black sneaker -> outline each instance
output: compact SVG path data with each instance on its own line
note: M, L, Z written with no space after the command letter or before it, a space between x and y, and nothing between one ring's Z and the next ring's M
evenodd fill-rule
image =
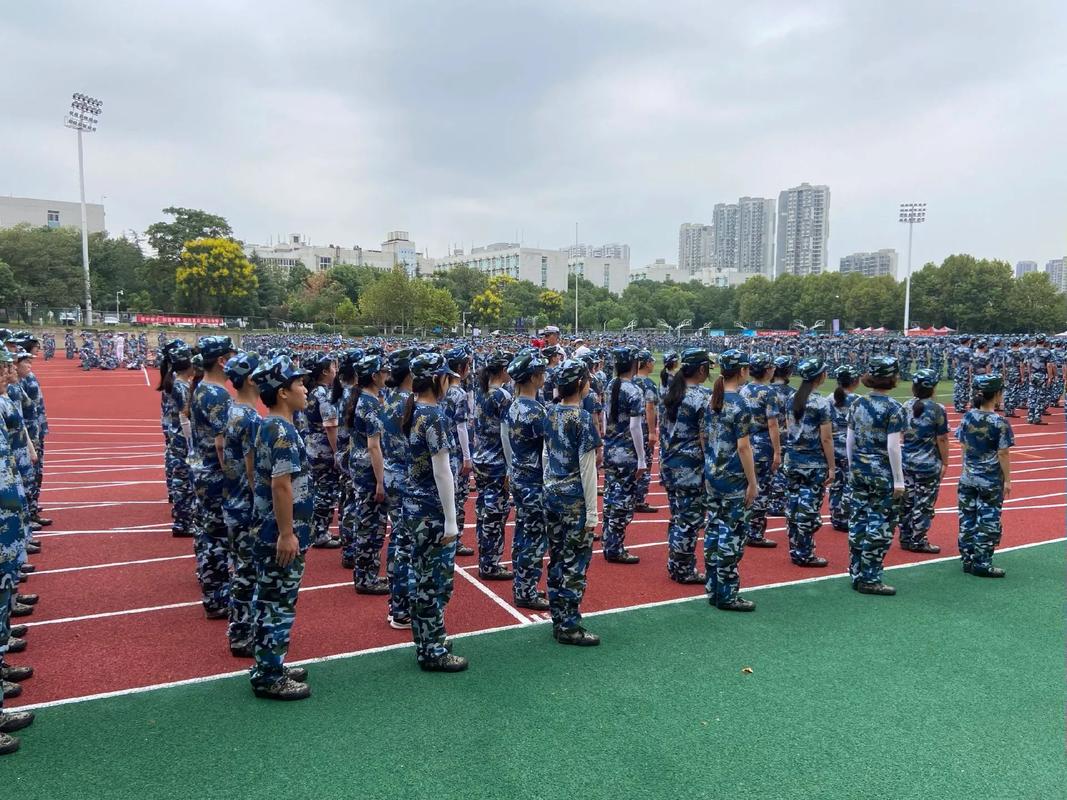
M514 579L514 573L498 565L487 571L479 569L478 575L480 579L490 581L509 581Z
M4 733L0 733L0 755L7 755L15 752L19 749L20 741L17 737L12 737Z
M191 531L189 531L183 528L175 525L172 529L172 537L177 538L192 538L196 535Z
M355 569L355 558L350 556L342 556L341 561L341 568L351 571Z
M42 545L41 540L36 538L30 538L26 544L31 545L34 547L40 548Z
M366 595L388 595L390 592L388 580L378 577L373 583L367 584L354 584L354 589L357 594Z
M657 513L660 509L647 503L647 502L636 504L634 510L637 513Z
M972 575L979 577L992 578L1003 578L1006 574L1002 568L991 566L984 568L978 568L972 567L970 571Z
M308 672L306 668L297 666L283 666L286 677L298 683L306 683L308 675Z
M224 619L228 619L229 613L227 608L216 609L205 607L205 617L210 620Z
M411 618L407 615L391 615L387 615L387 622L390 628L398 630L406 630L411 628Z
M32 606L36 605L39 600L39 595L35 594L16 594L16 603L21 603L25 605Z
M13 606L10 613L11 617L24 617L32 615L34 608L32 605L21 604L16 602Z
M27 645L27 641L25 638L21 638L11 635L13 636L9 636L8 643L7 652L12 653L19 653L25 651Z
M937 554L941 552L941 548L928 542L917 543L901 544L901 549L908 552L931 554Z
M31 555L41 554L41 546L38 544L33 544L29 542L25 545L26 554Z
M0 669L0 679L15 682L20 682L32 677L34 673L33 667L27 666L20 666L5 664Z
M19 568L20 572L24 574L33 574L36 570L36 566L32 564L28 563L23 563Z
M803 568L822 568L828 566L829 563L827 559L815 556L805 561L794 561L792 562L795 566Z
M342 547L342 543L338 537L332 537L332 536L317 540L311 546L316 549L337 549Z
M962 571L967 574L972 574L972 566L970 562L962 562Z
M735 598L724 603L718 603L714 606L720 610L742 612L750 612L755 610L755 603L736 596Z
M611 563L624 564L636 564L640 562L640 557L631 554L627 551L624 550L617 554L611 555L604 553L605 560Z
M20 684L13 682L2 680L0 683L2 686L2 693L3 699L9 699L17 697L22 694L22 688Z
M575 628L567 630L554 630L554 636L560 644L584 647L598 646L600 643L600 637L587 631L583 627L579 626Z
M475 550L468 545L457 545L456 555L466 557L475 555Z
M29 525L30 530L35 533L40 531L43 527L39 524L31 521ZM1046 423L1034 423L1037 424L1048 424Z
M847 523L839 522L833 522L831 525L832 529L839 532L848 533L849 531L849 527Z
M419 661L419 666L423 671L446 672L460 672L466 670L470 664L466 658L454 655L451 652L431 660Z
M896 594L896 588L882 583L873 583L858 581L854 585L855 591L862 594L885 596L892 596Z
M680 584L687 585L704 584L706 581L706 576L702 573L693 572L688 574L679 576L670 576L671 580Z
M310 697L310 689L306 684L295 681L287 675L268 687L253 686L253 691L256 697L267 699L286 701L302 700Z
M762 548L769 549L776 548L778 543L776 541L763 538L757 539L749 539L745 542L747 547Z
M0 732L7 734L16 732L25 728L32 724L34 720L34 712L30 711L10 711L6 712L0 712Z
M514 598L514 605L518 608L523 608L538 611L544 611L549 609L550 605L545 595L539 593L532 598Z
M32 522L33 522L43 527L47 527L53 525L53 520L49 518L43 518L38 515L38 516L32 518Z
M18 625L12 626L9 630L9 637L24 637L28 630L28 626L24 625Z
M230 643L230 650L231 656L238 658L250 658L254 657L254 648L251 643L243 644L236 644Z

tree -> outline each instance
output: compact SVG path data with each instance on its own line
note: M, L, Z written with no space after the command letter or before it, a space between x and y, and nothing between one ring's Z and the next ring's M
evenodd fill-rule
M476 268L464 266L457 266L434 274L432 281L434 286L448 291L460 308L469 308L475 296L484 291L488 284L488 279L484 272Z
M359 312L357 307L350 298L344 297L337 306L335 316L337 323L347 325L353 324L357 321Z
M503 299L491 289L488 288L473 298L470 307L470 311L474 320L487 325L495 324L500 319L503 309Z
M365 288L377 280L381 275L381 269L365 265L354 265L341 263L336 265L326 273L331 283L335 283L341 287L346 297L350 299L353 303L358 305L360 297Z
M1057 293L1046 272L1030 272L1014 281L1009 296L1007 307L1013 325L1005 330L1013 332L1028 332L1058 330L1063 328L1067 319L1067 295Z
M450 329L458 323L460 318L460 310L449 291L421 282L414 283L416 308L415 320L416 324L429 329L439 328L444 329Z
M394 267L365 289L359 303L361 314L364 320L371 324L382 326L400 325L405 331L412 322L416 311L412 282L402 267Z
M2 261L0 261L0 305L6 306L19 304L22 294L22 289L17 282L15 278L14 272L10 266Z
M169 207L162 210L163 215L171 216L174 220L155 222L144 231L149 244L156 252L155 257L146 260L141 267L142 285L151 293L156 306L162 308L174 307L177 288L176 277L185 243L198 239L232 239L233 231L225 218L202 210L177 207Z
M558 319L562 315L564 298L560 293L554 290L544 290L538 296L538 301L541 313L545 318L552 320Z
M257 287L258 281L252 264L245 256L240 245L232 240L217 238L199 238L186 243L179 260L179 266L175 274L176 287L183 299L197 312L212 312L225 311L234 301L248 297Z

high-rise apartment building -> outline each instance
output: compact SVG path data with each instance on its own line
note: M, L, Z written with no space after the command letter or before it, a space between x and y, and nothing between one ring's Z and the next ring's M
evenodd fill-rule
M737 243L738 252L736 267L742 273L754 274L758 273L773 278L774 274L775 210L775 201L771 199L752 197L743 197L738 200Z
M739 208L737 204L731 204L719 203L714 206L712 220L712 251L711 266L716 269L726 269L737 268L739 255L738 244L738 224Z
M859 252L841 258L839 270L842 274L857 273L868 277L872 277L888 275L896 279L898 258L895 249L882 249L875 252Z
M788 273L798 275L817 274L826 271L828 254L830 190L826 185L803 184L783 191L779 194L777 217L777 246L775 276Z
M1015 277L1020 278L1024 275L1031 272L1036 272L1038 269L1038 265L1036 261L1027 260L1017 261L1015 268Z
M561 249L566 252L569 258L603 258L616 259L624 262L629 266L630 258L630 245L618 242L594 246L583 243L571 245Z
M1045 271L1048 275L1051 282L1058 292L1067 292L1067 257L1059 259L1055 259L1047 261L1045 267Z
M689 274L693 274L711 266L711 261L713 245L713 226L699 223L683 223L679 230L679 246L678 265L681 270Z

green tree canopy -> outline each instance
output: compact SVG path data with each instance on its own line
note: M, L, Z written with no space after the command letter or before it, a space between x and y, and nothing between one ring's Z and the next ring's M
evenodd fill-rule
M232 240L215 238L201 238L187 242L181 254L175 276L176 286L182 299L189 309L198 313L226 311L254 292L258 284L253 265L245 256L240 245Z

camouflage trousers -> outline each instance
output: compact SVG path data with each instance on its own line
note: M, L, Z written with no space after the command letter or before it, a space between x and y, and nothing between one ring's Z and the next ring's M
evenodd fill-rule
M191 472L187 459L187 452L183 439L179 439L167 450L165 456L168 490L171 499L173 523L174 528L180 531L195 532L197 528L197 501L196 490L192 480Z
M621 555L624 550L626 530L633 518L637 495L636 469L632 466L620 466L608 465L605 469L605 478L603 510L603 551L606 558Z
M409 506L405 513L412 521L412 544L409 581L410 613L417 660L422 662L439 658L447 653L444 612L453 590L456 542L444 543L444 521L439 509L435 513L424 508Z
M288 650L299 589L305 566L305 555L301 552L286 568L277 564L275 545L256 541L253 549L256 574L254 609L253 644L255 662L249 673L253 686L268 687L284 677L284 660Z
M353 579L356 586L368 586L376 582L380 575L382 546L384 542L386 523L390 506L388 502L378 503L374 500L375 489L353 485L345 512L352 526L352 539L350 548L346 548L345 555L351 555L354 559Z
M222 476L220 472L194 471L197 500L197 519L194 529L195 533L194 546L203 605L207 611L219 611L229 608L229 534L223 518Z
M229 615L228 636L231 646L243 646L252 642L255 615L254 602L257 573L257 567L254 557L256 538L250 531L247 522L243 524L230 524L229 531L230 582L229 587Z
M504 536L506 523L510 512L510 504L508 495L504 488L504 477L494 477L475 466L475 477L478 494L476 501L476 522L479 570L484 572L491 571L499 567L504 551Z
M706 494L703 486L696 487L666 487L671 516L668 526L668 544L667 567L668 575L674 579L684 578L697 572L695 549L705 523L706 507Z
M961 414L965 412L971 399L971 387L967 379L966 372L957 371L954 376L953 397L953 403L955 411Z
M787 475L788 487L787 522L790 556L793 563L806 563L815 557L814 536L822 525L821 509L826 472L825 467L805 470L792 470Z
M853 476L851 483L852 500L849 527L849 548L850 552L849 573L853 582L882 583L884 559L893 541L893 530L897 516L897 503L893 497L891 485L868 483Z
M549 542L548 597L553 626L557 630L572 630L581 624L580 604L587 586L587 573L592 557L593 532L586 530L586 515L584 498L569 498L549 493L545 498L545 515Z
M651 476L653 461L653 452L646 430L643 441L646 463L648 467L641 479L636 482L636 499L635 503L638 505L645 503L651 483Z
M515 510L515 526L512 551L514 578L514 599L519 600L531 600L536 598L543 569L543 558L548 548L548 535L545 518L543 485L513 483L511 487Z
M736 598L740 587L739 564L742 558L747 537L748 510L745 505L743 496L727 497L712 493L706 495L707 523L704 544L704 556L706 575L706 590L711 600L717 605L728 603Z
M932 525L935 512L935 504L941 483L940 474L936 472L930 475L920 475L904 470L905 493L899 505L898 525L899 529L899 541L902 546L919 546L927 543L927 535Z
M1013 383L1006 383L1004 389L1003 400L1004 410L1005 414L1013 414L1016 410L1024 405L1026 401L1024 386L1017 380Z
M767 516L786 517L786 500L788 481L785 471L781 468L771 476L766 497Z
M841 454L840 458L835 455L835 475L828 492L831 524L837 527L848 527L850 503L849 478L849 465L845 456Z
M764 540L767 525L768 507L770 503L771 485L775 475L771 471L771 461L754 461L755 469L758 487L758 494L749 509L749 515L746 539L750 542Z
M1028 388L1027 405L1028 412L1027 417L1028 422L1032 424L1038 422L1041 418L1049 405L1047 388L1044 381L1037 381L1031 380Z
M958 544L963 564L978 570L988 569L991 565L992 556L1001 539L1002 527L1001 515L1003 502L1003 487L987 489L961 484L957 486L958 494L959 527Z
M386 488L387 500L386 509L390 525L390 529L387 550L386 574L389 584L389 614L395 618L410 616L410 591L412 546L412 536L403 497L403 490L401 486L387 481Z
M330 527L338 501L340 492L339 474L332 456L327 459L314 459L310 461L310 477L313 494L314 509L311 530L311 543L320 543L330 538Z
M355 558L354 537L351 516L351 509L353 489L351 482L346 474L340 474L339 479L338 512L338 525L339 537L342 544L342 557Z
M37 438L33 442L38 458L32 466L32 479L26 489L28 510L31 517L36 518L39 514L39 504L45 458L44 442L42 438Z
M1052 383L1050 388L1049 405L1052 406L1059 406L1064 394L1065 388L1065 382L1063 378L1057 378Z
M457 525L459 533L459 542L463 538L466 520L466 504L468 500L470 491L470 475L460 475L461 464L457 464L454 471L456 515Z

